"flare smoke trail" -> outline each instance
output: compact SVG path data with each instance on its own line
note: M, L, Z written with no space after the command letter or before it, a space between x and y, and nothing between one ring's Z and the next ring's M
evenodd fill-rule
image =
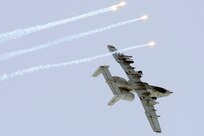
M69 18L57 21L51 22L46 24L40 25L35 26L23 29L18 29L11 32L6 33L2 34L0 34L0 44L6 42L10 40L17 39L30 34L43 30L51 28L57 26L65 24L76 21L82 19L84 19L88 17L94 16L105 13L111 11L112 11L118 8L119 7L123 6L126 4L123 2L119 3L121 4L114 5L110 7L97 10L93 11L77 16L76 16Z
M19 50L8 53L7 53L0 55L0 61L2 61L8 59L12 57L14 57L25 54L39 50L47 48L58 45L65 42L74 40L85 37L98 33L115 28L120 26L129 24L135 22L139 21L140 20L144 20L143 17L145 16L142 16L142 17L126 21L122 22L121 22L104 27L92 30L89 31L76 34L59 39L58 39L54 41L46 43L48 44L43 44L39 46L33 47L26 49Z
M44 70L48 70L54 68L68 66L75 64L86 63L84 62L89 62L102 58L109 56L115 53L122 52L127 52L127 51L135 49L153 45L152 41L151 43L145 44L134 46L127 48L122 49L117 51L104 54L96 56L86 58L78 60L68 62L64 62L56 64L50 64L37 66L26 69L20 70L10 74L4 74L1 76L0 77L0 81L2 81L13 78L18 76L22 76L29 73L36 72Z

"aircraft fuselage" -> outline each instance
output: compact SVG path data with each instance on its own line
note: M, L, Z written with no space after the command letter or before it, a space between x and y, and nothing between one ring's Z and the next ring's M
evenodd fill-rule
M112 80L108 80L105 82L111 82L117 85L118 87L123 89L129 92L134 92L142 90L144 91L145 89L145 93L149 95L148 96L157 99L155 98L164 97L170 95L172 92L168 90L161 87L149 85L148 83L144 82L140 82L138 83L137 81L137 85L131 82L132 81L127 81L127 80L121 77L115 76L114 75Z

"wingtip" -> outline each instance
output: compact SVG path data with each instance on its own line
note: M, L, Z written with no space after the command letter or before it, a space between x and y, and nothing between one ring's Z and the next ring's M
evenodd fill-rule
M112 45L108 45L106 46L110 49L111 48L116 48Z
M157 133L162 133L162 131L154 131Z
M117 50L113 45L109 45L107 46L110 52L112 52L117 51Z

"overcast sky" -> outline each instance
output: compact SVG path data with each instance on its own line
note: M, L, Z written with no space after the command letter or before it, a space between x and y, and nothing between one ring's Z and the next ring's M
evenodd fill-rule
M202 85L204 81L204 65L203 61L204 55L203 39L204 31L204 17L203 0L178 0L125 0L128 4L119 10L92 17L32 34L23 38L7 42L0 45L0 54L16 50L40 45L56 39L76 33L87 31L119 22L139 17L145 14L149 15L149 20L144 22L137 22L73 41L64 43L59 46L20 56L1 62L0 63L0 75L14 72L18 70L44 64L51 64L79 59L91 56L103 54L108 52L107 45L112 44L119 49L141 44L154 40L158 45L154 48L142 48L126 52L127 55L132 55L135 62L133 66L143 71L143 76L142 81L148 82L149 84L161 86L174 92L174 94L168 97L159 99L160 104L156 105L157 114L162 116L159 119L162 131L161 136L183 135L188 136L203 136L203 126L204 116L203 99L204 91ZM0 82L0 136L83 136L122 136L126 135L131 136L150 136L159 135L153 132L147 120L142 106L137 96L134 102L121 101L112 107L108 106L107 103L111 98L112 94L102 75L94 79L91 75L99 65L110 65L111 74L127 78L121 67L115 61L112 56L97 60L97 61L37 72L33 73ZM70 17L91 11L107 7L120 2L119 0L85 0L0 0L0 34L5 33L13 30L42 24Z

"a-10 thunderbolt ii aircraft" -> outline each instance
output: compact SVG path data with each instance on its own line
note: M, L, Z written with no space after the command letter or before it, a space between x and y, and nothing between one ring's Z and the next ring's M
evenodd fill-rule
M168 90L161 87L154 86L147 83L141 81L142 73L143 75L142 71L137 71L133 69L136 69L129 64L134 63L132 59L131 60L132 56L128 56L121 53L118 53L116 48L112 45L108 45L108 47L109 51L113 53L114 54L112 54L115 59L121 66L127 75L129 79L129 81L127 81L123 78L116 76L112 76L109 70L109 66L105 65L101 66L94 72L93 76L95 77L99 75L99 74L103 74L104 78L106 79L106 83L108 84L114 95L113 97L108 104L109 105L111 106L121 99L124 100L129 101L133 101L135 97L136 96L132 93L136 93L139 97L143 106L148 120L154 132L161 133L161 130L160 125L158 121L158 116L154 107L155 104L158 104L157 99L157 98L167 96L171 94L172 92Z

